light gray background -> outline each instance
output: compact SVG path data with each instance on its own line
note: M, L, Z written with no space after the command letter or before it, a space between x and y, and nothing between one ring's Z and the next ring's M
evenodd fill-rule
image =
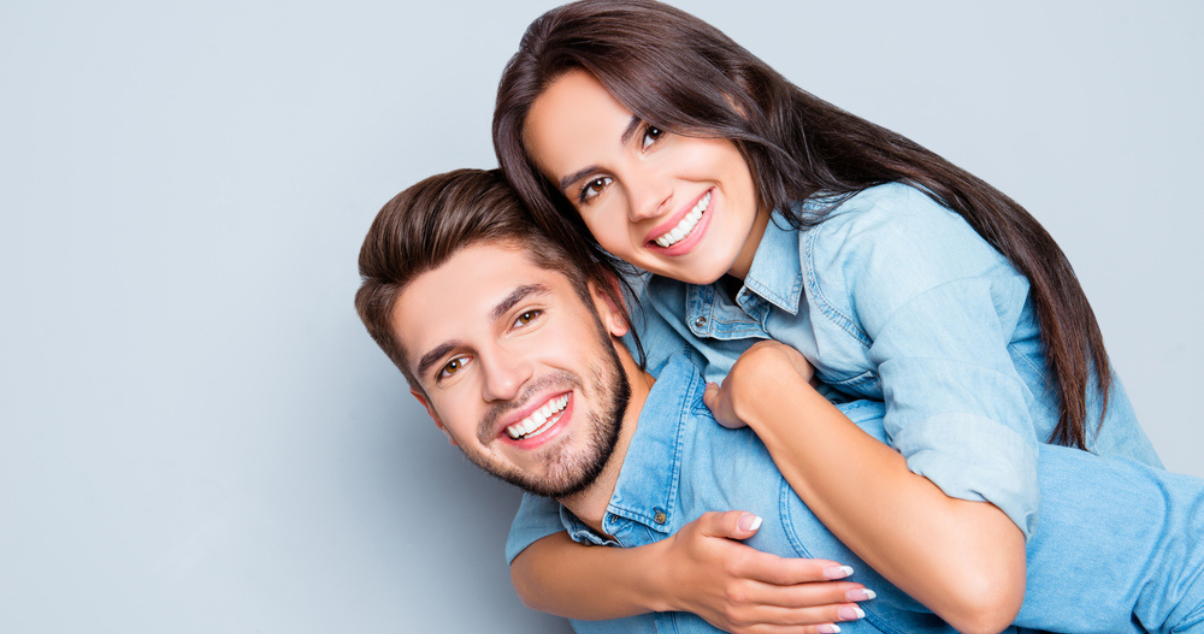
M401 378L365 335L351 308L358 245L378 208L396 192L428 174L462 166L491 167L489 121L497 77L526 25L551 2L198 2L9 0L0 5L0 261L4 298L0 319L0 632L565 632L565 622L521 608L509 586L501 545L518 495L472 470L411 401ZM1193 195L1203 176L1204 3L1192 2L841 3L695 0L680 4L723 29L797 83L843 107L906 134L985 178L1027 206L1061 242L1081 276L1145 427L1170 468L1204 477L1201 406L1201 205Z

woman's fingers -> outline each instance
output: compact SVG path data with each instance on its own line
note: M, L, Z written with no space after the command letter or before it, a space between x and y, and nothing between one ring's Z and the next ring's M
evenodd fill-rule
M864 615L855 603L873 597L861 584L844 579L853 571L836 561L784 558L759 551L739 542L754 535L760 524L758 515L743 511L707 512L685 526L668 541L662 568L676 572L671 582L678 602L671 608L695 613L720 629L737 634L771 633L785 631L836 632L834 623L860 618Z
M801 584L793 586L778 586L760 583L760 587L747 589L746 601L747 605L755 605L782 615L808 615L804 622L814 623L820 620L853 620L850 612L840 613L840 608L854 608L858 602L869 600L877 595L859 585L846 582L821 582L810 584ZM773 622L784 622L777 619L768 619Z
M744 577L776 585L785 585L842 580L853 574L853 569L834 561L817 559L785 558L748 547L748 552L744 552L739 562L740 568L735 572Z
M741 540L751 537L759 528L762 522L761 518L755 514L743 511L729 511L725 512L706 512L696 520L697 528L701 535L705 537L718 537Z
M704 404L710 409L717 422L726 427L734 429L747 426L735 413L728 384L721 385L714 383L708 383L703 395Z
M865 617L865 611L855 603L846 602L842 603L795 608L787 608L771 605L752 605L731 610L727 617L727 624L735 634L742 634L761 631L773 631L777 628L787 627L797 631L801 627L820 627L824 625L858 620Z

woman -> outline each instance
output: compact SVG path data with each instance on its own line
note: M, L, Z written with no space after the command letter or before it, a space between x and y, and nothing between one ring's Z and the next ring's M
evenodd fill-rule
M494 143L507 176L545 227L649 271L644 339L652 368L683 344L693 349L708 378L716 381L758 338L774 338L801 350L835 398L868 397L887 402L886 431L913 473L882 475L895 484L924 476L949 497L941 509L901 507L894 511L925 526L912 533L874 517L850 520L861 508L836 504L822 520L872 566L948 619L933 603L974 578L1014 577L1016 555L1037 520L1035 444L1051 442L1159 464L1110 368L1094 316L1063 254L1027 211L979 179L895 133L850 115L800 90L717 30L692 16L658 3L586 1L555 9L532 24L502 77L494 123ZM855 587L798 584L823 579L823 569L795 567L787 580L762 569L733 575L691 574L720 583L681 583L669 594L649 590L638 569L565 543L555 532L551 507L527 500L508 544L516 586L528 604L574 617L601 618L658 608L689 609L725 629L748 632L728 616L721 586L752 580L766 607L749 620L812 625L819 632L852 613L847 602L869 596ZM858 495L848 479L804 472L818 449L784 418L754 423L795 490L813 490L812 507ZM743 537L747 532L700 528L682 539L697 553L716 549L703 535ZM607 580L605 596L591 596L577 584L587 569ZM1003 540L997 561L974 561L967 553ZM723 556L678 556L673 566L733 556L730 547ZM958 543L954 535L982 535L980 544Z

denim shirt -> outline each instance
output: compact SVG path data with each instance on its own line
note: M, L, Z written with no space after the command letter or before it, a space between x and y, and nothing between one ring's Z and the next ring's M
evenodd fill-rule
M774 339L798 349L815 367L817 376L836 391L824 393L835 400L868 398L886 403L885 425L890 444L906 456L910 470L931 480L949 496L998 505L1028 536L1037 520L1036 446L1049 439L1058 421L1058 398L1046 386L1046 365L1026 279L958 215L913 187L893 182L864 190L830 211L820 224L802 232L792 228L776 212L766 230L734 304L718 283L702 287L660 277L651 278L641 303L646 318L642 334L652 367L685 345L699 351L706 379L719 382L742 351L760 338ZM1114 374L1106 418L1096 434L1089 434L1089 447L1096 453L1127 456L1155 466L1162 466L1138 422L1118 378ZM1099 421L1100 402L1089 398L1088 421ZM809 200L803 213L815 213L821 203Z
M1124 632L1167 631L1194 623L1204 628L1204 544L1203 481L1149 468L1127 459L1100 459L1076 450L1049 446L1040 449L1041 489L1053 504L1028 545L1028 596L1015 624L1019 627L1070 632ZM832 559L854 567L856 580L877 592L878 598L861 603L866 619L840 623L843 632L952 633L952 628L871 569L828 532L784 480L764 445L750 429L732 430L719 427L701 400L706 383L683 354L669 360L647 399L601 526L614 539L602 537L558 504L561 526L576 542L615 547L635 547L664 539L707 511L741 507L765 519L750 546L783 556ZM574 621L573 626L581 634L611 632L718 632L696 615L667 611L608 621ZM844 414L877 439L884 440L882 402L860 401L839 405Z
M760 339L774 339L795 347L815 366L818 376L833 388L823 391L835 403L863 397L885 402L887 441L907 458L909 469L932 480L950 497L995 503L1029 536L1036 523L1039 503L1035 447L1049 438L1057 422L1057 397L1045 387L1046 366L1025 278L960 217L915 188L895 183L865 189L829 212L822 223L803 231L793 230L776 211L766 230L734 304L719 282L703 287L653 275L644 289L634 316L654 377L670 356L685 349L708 381L720 382L743 351ZM1091 451L1103 455L1126 456L1157 467L1162 465L1140 426L1118 377L1113 373L1107 413L1096 434L1088 434ZM534 541L561 530L556 504L531 498L521 506L505 549L509 562ZM1093 393L1088 395L1088 421L1099 421L1100 403ZM806 201L803 212L820 210L821 201Z

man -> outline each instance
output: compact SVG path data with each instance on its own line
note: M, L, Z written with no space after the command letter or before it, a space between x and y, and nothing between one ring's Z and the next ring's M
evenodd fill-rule
M766 448L749 429L722 429L702 401L706 387L685 354L670 358L653 380L621 342L630 322L616 278L606 266L537 232L498 173L465 170L424 180L388 203L372 225L359 259L364 282L356 298L357 310L372 336L403 373L437 425L476 465L529 491L556 499L563 507L564 528L577 541L628 547L660 541L707 511L744 508L766 520L749 545L778 555L823 558L854 564L862 581L879 596L864 607L865 619L842 624L848 631L950 632L952 627L880 576L828 531L783 479ZM1015 622L1022 627L1069 632L1204 631L1204 546L1199 538L1204 524L1204 483L1119 460L1104 460L1065 448L1041 447L1042 522L1028 543L1028 594ZM606 622L575 622L578 631L712 631L707 623L692 614L665 612ZM788 377L792 394L810 391L805 369L796 368L786 353L758 354L773 376ZM881 441L881 404L862 402L841 406L841 413ZM997 632L1013 618L1014 610L1000 623L972 623L973 628Z

